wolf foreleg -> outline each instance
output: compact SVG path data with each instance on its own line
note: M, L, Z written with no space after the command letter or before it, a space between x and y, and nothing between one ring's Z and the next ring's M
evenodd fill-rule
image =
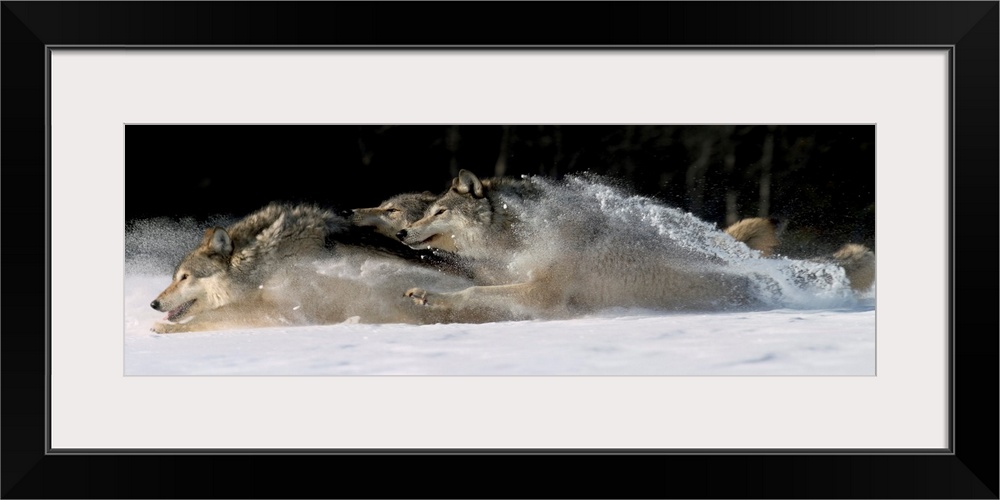
M411 298L415 304L443 311L453 312L460 318L472 311L478 311L479 314L502 318L534 318L558 316L565 312L565 300L561 292L548 286L543 282L533 282L487 286L473 286L457 292L439 293L430 292L421 288L412 288L406 291L405 296Z
M180 323L156 322L150 329L153 333L164 334L188 332L199 330L199 329L191 327L190 323Z

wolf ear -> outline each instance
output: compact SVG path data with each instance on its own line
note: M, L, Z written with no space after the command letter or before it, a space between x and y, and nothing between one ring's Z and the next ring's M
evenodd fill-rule
M469 171L463 169L459 171L459 175L453 180L452 189L461 194L467 194L472 193L475 198L482 198L484 195L482 183L479 178Z
M233 251L233 247L231 239L227 232L222 227L215 227L207 230L203 240L202 245L212 252L227 257L231 256Z

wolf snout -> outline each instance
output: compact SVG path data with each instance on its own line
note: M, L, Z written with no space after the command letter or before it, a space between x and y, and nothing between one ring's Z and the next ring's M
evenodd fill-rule
M404 241L407 236L408 232L404 229L396 233L396 237L401 241Z
M153 300L150 304L150 305L153 309L158 311L162 311L161 307L161 303L157 300Z

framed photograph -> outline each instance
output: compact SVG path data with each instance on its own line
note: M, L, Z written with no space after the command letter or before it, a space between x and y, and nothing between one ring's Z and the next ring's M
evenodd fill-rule
M352 481L329 496L440 496L416 461L491 483L534 460L568 461L575 477L598 471L585 496L998 498L995 434L996 406L996 316L971 299L996 288L969 285L995 273L995 258L975 255L994 230L997 204L997 3L723 3L703 2L582 3L571 6L580 25L565 26L566 4L263 2L3 2L4 125L8 291L4 345L4 496L298 497L320 483L287 484L287 473L242 480L248 460L269 471L295 471L307 461L361 474L389 464L397 482ZM577 496L548 465L524 474L545 484L527 496ZM445 24L443 14L510 21L518 33ZM11 279L36 255L46 278ZM513 482L490 490L489 496L524 496ZM695 33L691 19L717 19ZM390 224L387 209L410 219Z
M876 125L419 125L247 125L125 124L125 375L454 376L876 376L875 243ZM281 263L266 263L272 248L293 245L300 231L318 227L331 227L320 256L308 251L294 267L284 251ZM233 248L225 256L200 242L208 229L226 226L216 235L231 239ZM454 180L483 184L482 196L453 190ZM338 67L344 62L319 53L310 66ZM170 183L149 182L146 172L169 172ZM219 313L242 306L247 314L225 319Z

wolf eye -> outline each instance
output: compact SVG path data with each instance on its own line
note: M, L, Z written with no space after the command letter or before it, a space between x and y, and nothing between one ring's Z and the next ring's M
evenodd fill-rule
M394 213L399 212L399 209L393 208L387 208L386 211L388 213Z
M440 209L433 215L440 215L446 212L447 210L443 208L441 209Z
M184 273L186 274L182 274L179 278L179 281L186 280L188 278L188 274Z

